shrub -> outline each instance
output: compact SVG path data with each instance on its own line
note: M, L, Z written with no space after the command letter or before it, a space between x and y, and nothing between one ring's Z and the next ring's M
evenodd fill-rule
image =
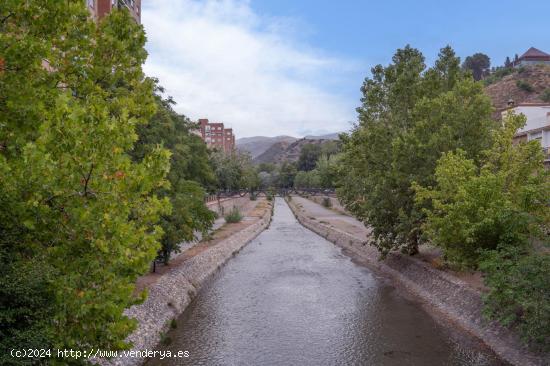
M170 328L172 329L176 329L177 327L177 323L176 319L172 318L174 319L171 319L170 324Z
M234 206L231 210L225 217L226 224L227 223L237 223L241 221L242 220L242 216L240 211L238 207Z
M528 82L524 80L518 80L516 83L517 87L524 91L529 92L529 93L534 91L534 89L532 85Z
M322 206L327 207L325 208L329 208L332 207L332 203L329 197L324 197L322 201Z
M540 97L540 99L544 101L545 102L550 102L550 88L546 88L542 93Z
M506 248L500 252L496 251L489 252L479 266L486 273L485 284L491 289L485 297L485 307L484 312L489 318L497 320L506 326L517 327L523 339L542 349L550 350L550 284L548 280L550 276L550 254L524 254L519 248Z

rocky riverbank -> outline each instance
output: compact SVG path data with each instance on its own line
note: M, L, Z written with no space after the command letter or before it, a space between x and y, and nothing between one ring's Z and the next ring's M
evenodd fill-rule
M300 197L294 197L288 202L297 219L301 224L339 246L367 265L392 278L395 284L411 293L440 318L450 321L480 339L500 357L511 364L521 366L537 366L550 365L549 359L544 355L534 354L525 347L513 332L492 322L488 322L483 319L482 312L483 305L481 292L461 280L442 271L435 269L415 258L394 253L389 255L385 260L380 261L378 251L367 243L367 235L357 235L361 232L350 223L350 217L332 212L315 203ZM327 211L325 219L322 214L323 210ZM368 232L365 228L362 233Z
M260 233L269 226L272 212L272 203L265 200L259 200L255 210L244 219L249 225L193 256L160 277L148 290L148 297L142 304L131 307L126 311L126 315L137 320L139 327L126 339L133 344L133 351L153 350L162 339L164 334L169 330L171 321L185 310L205 282L209 278L229 259ZM125 366L142 364L145 359L129 357L98 361L103 365L118 365Z

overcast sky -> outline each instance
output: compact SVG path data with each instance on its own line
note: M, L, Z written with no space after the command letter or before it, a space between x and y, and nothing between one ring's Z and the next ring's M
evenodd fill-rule
M147 49L150 55L144 69L148 75L157 77L177 103L176 110L193 119L208 118L234 128L237 138L258 135L274 136L283 134L295 136L345 131L356 118L355 109L359 104L361 82L375 63L388 64L396 48L409 44L423 51L430 64L440 48L450 43L462 57L481 51L488 54L496 65L501 64L507 55L521 54L532 45L550 53L550 34L547 17L550 12L550 0L532 0L518 5L517 1L470 0L454 1L428 0L404 1L341 0L337 1L305 0L143 0L142 20L148 38Z

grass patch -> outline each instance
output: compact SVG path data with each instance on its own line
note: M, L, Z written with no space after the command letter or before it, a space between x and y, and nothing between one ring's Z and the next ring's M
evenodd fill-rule
M237 223L241 221L243 217L238 207L234 206L233 207L230 212L226 215L225 214L225 219L226 223Z

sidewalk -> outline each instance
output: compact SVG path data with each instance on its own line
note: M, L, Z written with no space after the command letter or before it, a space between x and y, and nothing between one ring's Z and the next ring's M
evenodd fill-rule
M322 206L308 199L298 196L292 196L292 201L296 204L297 208L312 220L317 220L319 223L327 225L350 234L360 240L366 241L371 231L363 225L363 223L351 216L346 215Z

